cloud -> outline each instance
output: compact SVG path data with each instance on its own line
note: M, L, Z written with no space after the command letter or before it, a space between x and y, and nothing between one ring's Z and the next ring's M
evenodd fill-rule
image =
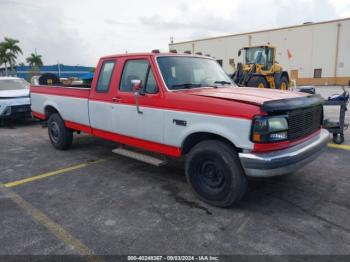
M340 18L350 14L350 5L348 0L267 0L263 1L257 0L244 1L236 0L179 0L175 1L151 0L146 1L138 0L119 1L113 0L49 0L0 0L0 39L6 36L18 39L25 54L18 62L25 61L25 57L37 48L38 53L42 54L45 63L52 64L58 61L67 64L95 65L99 56L117 53L149 51L156 48L166 51L171 37L175 37L175 41L180 41L273 28L298 24L308 21L315 22Z
M17 60L20 62L25 61L25 57L36 51L42 55L45 63L53 64L59 62L69 64L85 64L89 63L88 59L84 50L84 45L76 29L65 24L64 12L60 6L58 6L37 1L31 3L22 1L5 0L5 2L1 2L0 11L1 20L6 22L0 24L0 40L6 36L20 40L20 45L25 55Z

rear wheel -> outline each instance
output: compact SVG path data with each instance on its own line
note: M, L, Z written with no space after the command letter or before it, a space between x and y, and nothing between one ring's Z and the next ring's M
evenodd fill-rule
M240 200L246 191L247 185L246 177L239 161L238 156L233 147L223 142L214 140L208 140L199 143L189 153L186 160L186 177L188 182L193 190L200 199L212 205L222 207L227 207Z
M254 76L248 81L247 86L250 87L267 88L269 88L269 85L265 78L261 76Z
M280 81L277 88L281 90L288 90L288 81L287 77L283 76Z
M65 126L63 119L56 112L49 117L48 124L48 132L50 140L53 146L57 149L64 150L68 149L71 145L73 140L73 131Z

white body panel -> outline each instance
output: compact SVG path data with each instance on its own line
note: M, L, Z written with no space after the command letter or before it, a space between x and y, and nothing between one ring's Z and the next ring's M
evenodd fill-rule
M77 98L66 96L62 96L50 95L46 94L32 93L31 96L32 107L32 111L40 113L45 115L45 109L47 106L51 106L55 108L60 114L65 121L69 121L77 123L88 126L90 125L88 107L88 99L81 98Z
M90 123L91 127L101 130L102 130L110 132L115 132L115 128L116 122L113 116L113 111L114 105L115 104L98 101L89 101L89 105Z
M138 138L158 143L170 145L164 141L163 136L163 124L164 120L163 117L165 110L139 106L143 114L138 113L135 105L116 104L114 111L114 115L116 122L116 133Z
M142 114L137 113L136 106L98 101L88 101L87 99L32 93L32 110L36 112L44 114L45 107L50 105L57 109L64 120L90 126L90 121L93 128L118 134L180 148L184 140L193 133L204 132L212 133L223 137L232 142L235 146L245 149L253 149L253 144L249 138L251 124L251 120L246 119L196 113L174 110L166 110L159 108L153 108L140 106ZM186 121L186 126L177 125L173 119Z
M253 149L253 144L249 138L251 126L251 120L246 119L203 114L194 113L177 111L164 110L164 143L169 145L181 147L184 140L191 134L201 132L206 132L215 134L223 137L229 140L237 147L247 149ZM180 126L173 123L174 119L187 121L187 126Z

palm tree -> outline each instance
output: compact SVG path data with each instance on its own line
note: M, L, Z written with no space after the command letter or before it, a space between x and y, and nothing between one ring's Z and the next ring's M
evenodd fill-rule
M28 66L37 67L43 66L42 57L43 56L33 53L32 52L30 56L26 58L26 62L30 65Z
M12 65L14 64L16 59L16 55L13 53L9 51L8 51L7 47L4 42L1 42L0 45L0 65L3 64L5 65L5 73L7 77L8 75L8 71L7 64L8 62L11 66Z
M8 54L8 61L10 65L11 69L11 72L13 72L13 68L18 54L23 54L23 53L20 47L18 46L19 40L14 39L5 37L3 42L2 43L3 47L5 48L5 52L9 53Z
M4 48L2 43L0 43L0 67L3 63L5 66L5 73L7 76L7 63L6 52L5 48Z

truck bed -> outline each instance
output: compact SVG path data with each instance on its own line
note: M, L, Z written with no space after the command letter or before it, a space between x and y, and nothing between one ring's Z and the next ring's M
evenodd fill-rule
M75 87L53 86L46 86L30 86L32 109L33 115L38 117L45 118L46 112L44 111L48 110L48 105L54 105L55 107L60 113L63 119L86 126L90 126L88 110L88 100L90 93L90 88Z

